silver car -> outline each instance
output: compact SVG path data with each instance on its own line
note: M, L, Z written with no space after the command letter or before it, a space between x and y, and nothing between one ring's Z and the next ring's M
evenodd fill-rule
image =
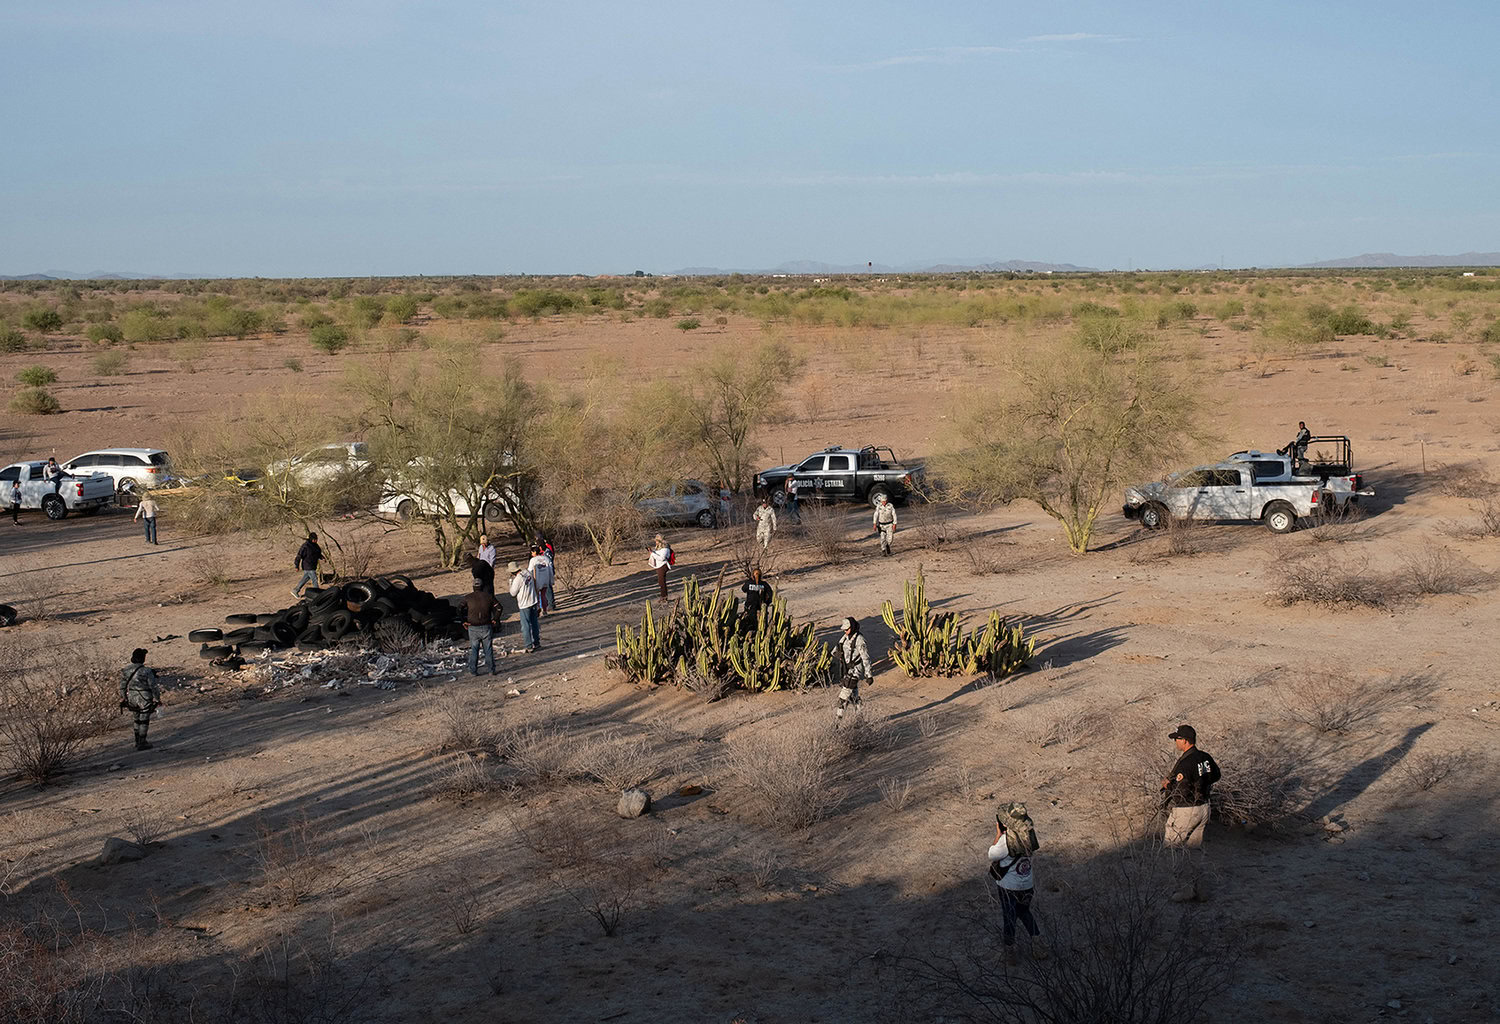
M636 507L646 517L664 524L695 524L704 528L712 528L726 518L727 508L726 502L702 481L690 479L659 483L643 489L634 496Z

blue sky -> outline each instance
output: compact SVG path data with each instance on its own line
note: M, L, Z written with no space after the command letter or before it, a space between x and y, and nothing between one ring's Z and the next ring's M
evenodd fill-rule
M326 2L0 0L0 274L57 269L276 276L667 271L689 266L758 268L797 258L842 263L1024 258L1112 268L1279 265L1381 250L1409 254L1500 250L1499 3L1318 2L900 2Z

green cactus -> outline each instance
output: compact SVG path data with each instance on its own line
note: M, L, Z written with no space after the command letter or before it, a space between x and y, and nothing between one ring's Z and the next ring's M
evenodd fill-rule
M1027 665L1035 650L1035 638L1024 638L1022 626L1008 627L998 612L992 611L984 627L965 636L956 615L933 616L925 592L925 577L920 566L916 581L905 583L902 617L898 624L892 603L886 600L882 607L882 618L894 634L890 654L894 662L909 676L981 674L999 678L1021 670Z

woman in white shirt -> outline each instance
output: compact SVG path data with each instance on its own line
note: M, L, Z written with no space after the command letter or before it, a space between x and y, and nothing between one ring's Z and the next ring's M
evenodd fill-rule
M534 579L541 614L546 614L556 608L553 594L554 566L551 558L543 547L533 545L528 568Z
M648 557L648 564L656 573L661 598L664 602L668 599L667 578L668 569L672 562L672 550L658 533L654 538Z
M1039 939L1039 930L1031 910L1034 885L1031 856L1022 845L1012 852L1007 830L997 814L996 821L996 841L988 848L989 875L996 884L1002 912L1002 939L1008 963L1014 962L1015 954L1016 923L1018 919L1031 937L1033 957L1039 959L1046 955Z

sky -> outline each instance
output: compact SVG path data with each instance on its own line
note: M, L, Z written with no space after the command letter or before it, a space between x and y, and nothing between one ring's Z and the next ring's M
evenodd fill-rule
M211 0L0 0L0 275L63 270L276 277L444 274L671 272L688 266L762 270L793 259L845 264L1026 259L1107 268L1282 266L1382 250L1408 255L1500 250L1500 3L1364 0L1111 0L824 2L522 2Z

